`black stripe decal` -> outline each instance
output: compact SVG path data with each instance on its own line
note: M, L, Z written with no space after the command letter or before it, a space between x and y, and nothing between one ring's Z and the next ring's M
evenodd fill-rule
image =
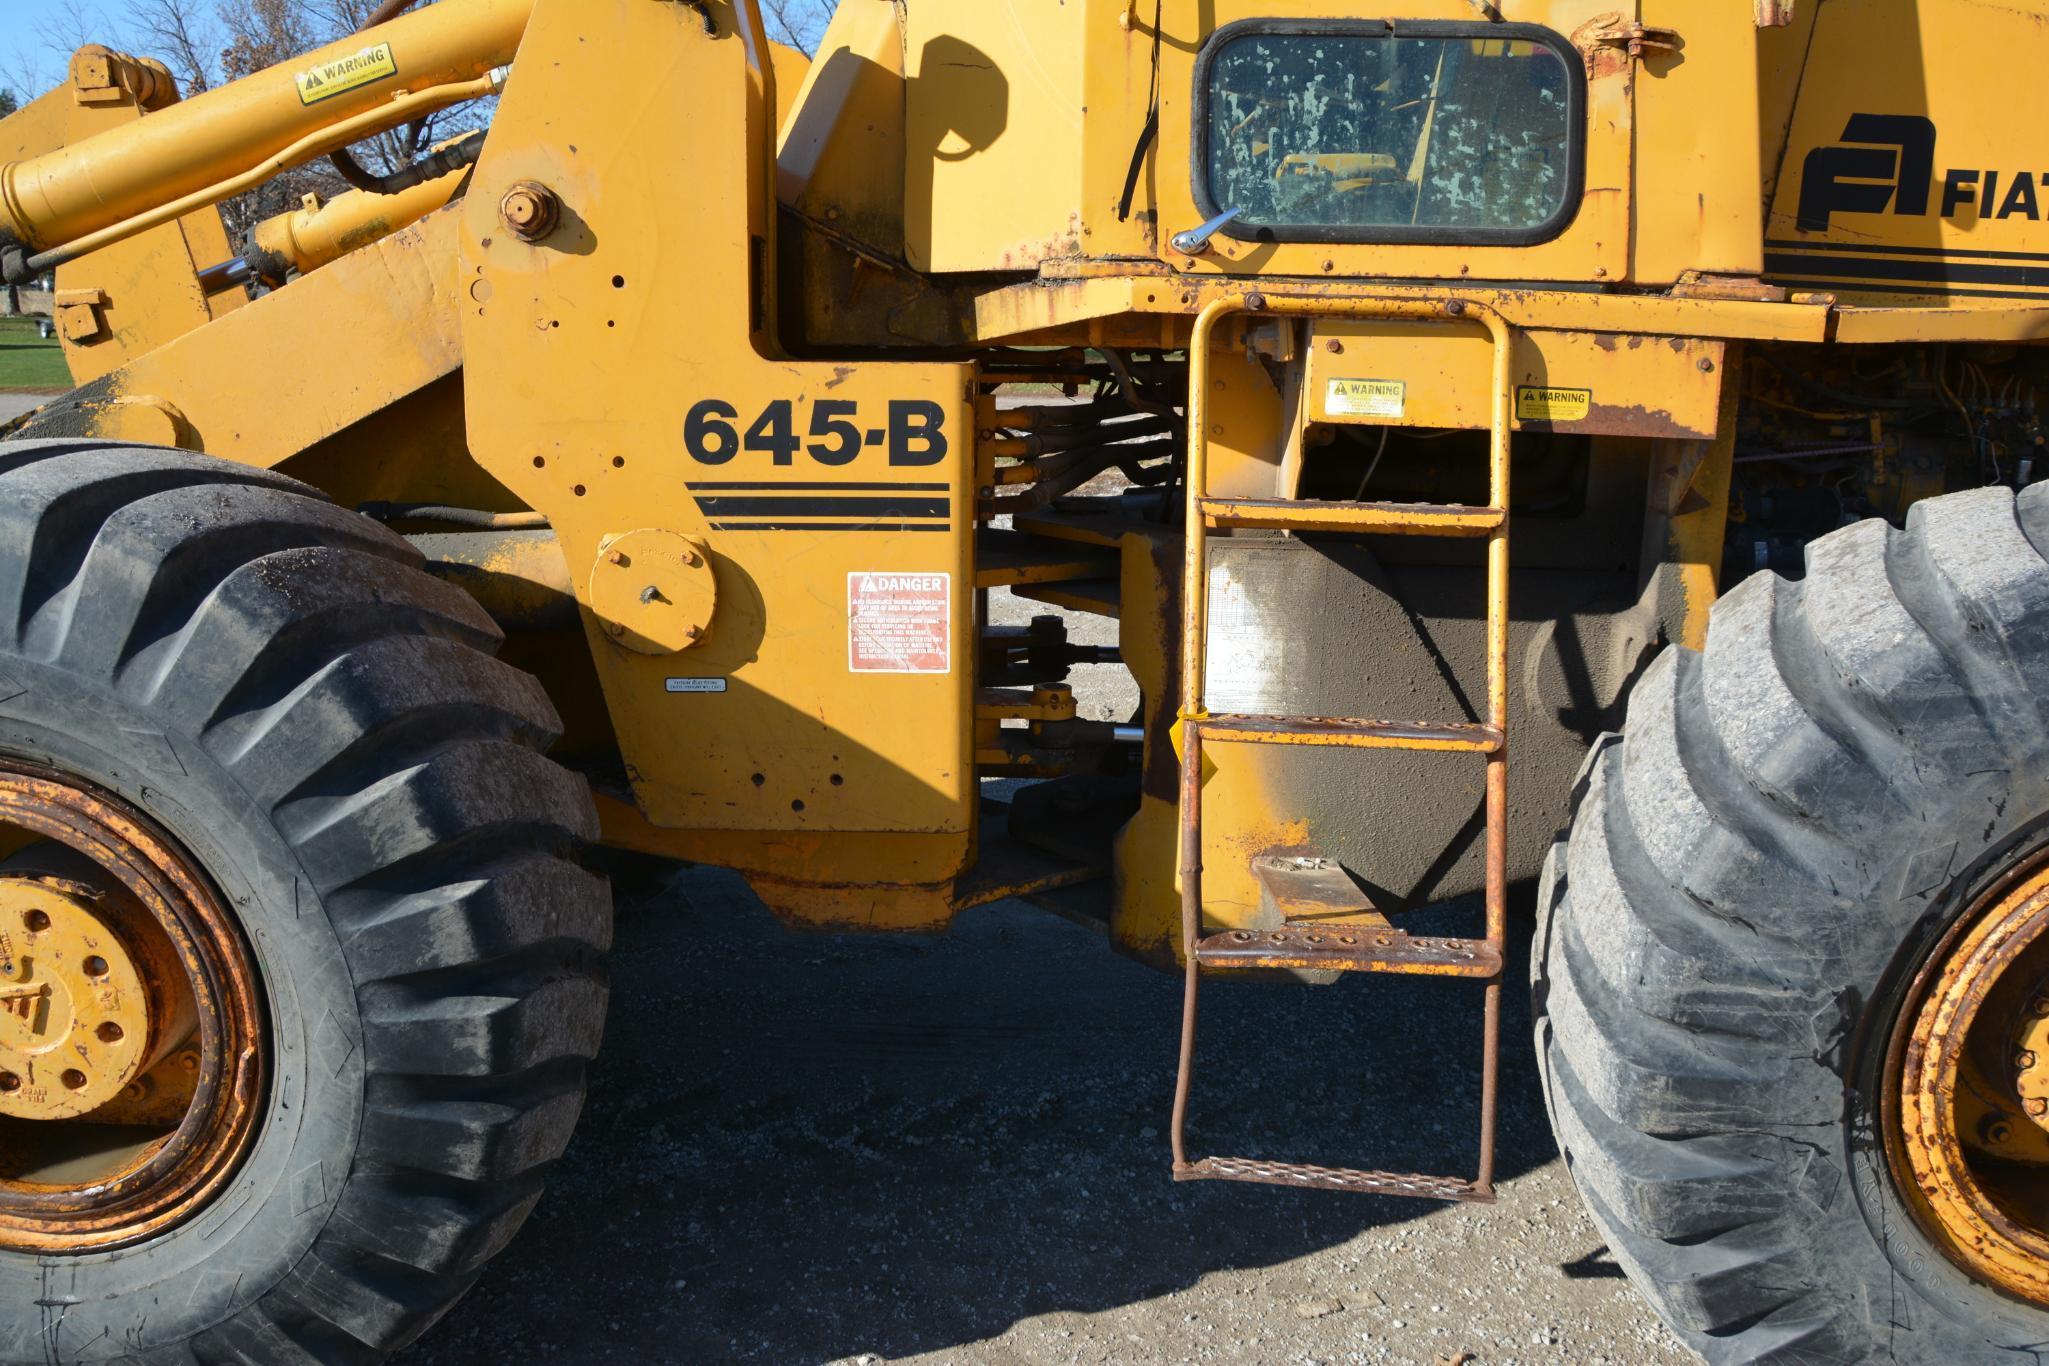
M1949 287L1925 287L1879 282L1853 282L1774 276L1771 282L1800 288L1832 291L1861 290L1873 292L1944 297L1974 297L2032 301L2049 304L2049 293L2034 293Z
M1855 243L1832 241L1803 242L1773 239L1766 239L1765 248L1779 250L1927 256L1949 259L1965 259L2049 261L2049 254L1933 247L1895 246L1871 243Z
M750 482L694 481L685 486L693 491L810 492L906 492L947 493L951 487L945 483L851 482Z
M1836 258L1809 254L1799 255L1766 253L1765 266L1768 274L1818 275L1889 281L2049 287L2049 266L2004 266L1951 261L1910 261Z
M710 528L715 531L838 532L867 532L886 533L909 532L946 532L950 528L942 523L893 523L881 522L859 523L821 523L769 521L751 522L713 522Z
M766 516L811 517L879 516L949 518L952 504L947 498L873 497L753 497L715 496L698 498L704 513L710 518Z

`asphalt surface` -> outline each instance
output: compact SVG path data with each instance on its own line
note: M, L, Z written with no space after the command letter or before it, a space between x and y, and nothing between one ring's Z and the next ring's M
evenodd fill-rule
M0 392L0 423L5 423L47 402L51 396L38 394L24 394Z

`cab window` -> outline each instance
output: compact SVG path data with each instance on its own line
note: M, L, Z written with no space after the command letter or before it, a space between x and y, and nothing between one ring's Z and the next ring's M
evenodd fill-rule
M1258 21L1221 30L1206 49L1198 77L1197 188L1208 214L1239 209L1231 235L1285 241L1527 243L1555 236L1571 222L1580 196L1583 76L1578 55L1555 33L1530 25L1289 25Z

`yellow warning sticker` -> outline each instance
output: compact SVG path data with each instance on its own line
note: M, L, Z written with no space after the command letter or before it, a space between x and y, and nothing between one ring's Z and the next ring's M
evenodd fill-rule
M397 75L398 69L391 44L382 43L300 73L295 79L302 105L310 106Z
M1402 381L1378 379L1332 379L1327 386L1325 405L1327 414L1333 416L1373 417L1399 419L1405 415L1406 384Z
M1520 386L1517 391L1516 415L1518 420L1536 422L1579 422L1588 419L1591 409L1592 391L1587 389Z

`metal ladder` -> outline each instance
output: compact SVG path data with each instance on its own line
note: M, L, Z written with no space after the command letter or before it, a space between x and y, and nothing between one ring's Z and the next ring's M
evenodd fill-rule
M1199 314L1190 344L1181 717L1180 860L1185 976L1183 1017L1171 1132L1174 1179L1242 1181L1471 1202L1492 1202L1501 981L1506 941L1506 730L1512 329L1492 308L1462 299L1345 300L1248 294L1219 298ZM1192 1079L1200 980L1204 968L1307 968L1431 975L1485 982L1479 1170L1474 1179L1335 1168L1244 1158L1186 1156L1185 1127ZM1408 723L1342 718L1207 713L1204 687L1208 596L1207 531L1242 527L1310 532L1486 538L1487 720L1485 724ZM1483 507L1209 497L1206 491L1208 358L1218 324L1236 314L1356 321L1476 323L1488 328L1493 344L1488 506ZM1216 743L1336 746L1480 755L1485 759L1485 939L1409 937L1365 906L1351 923L1286 918L1283 928L1203 934L1201 803L1203 748Z

